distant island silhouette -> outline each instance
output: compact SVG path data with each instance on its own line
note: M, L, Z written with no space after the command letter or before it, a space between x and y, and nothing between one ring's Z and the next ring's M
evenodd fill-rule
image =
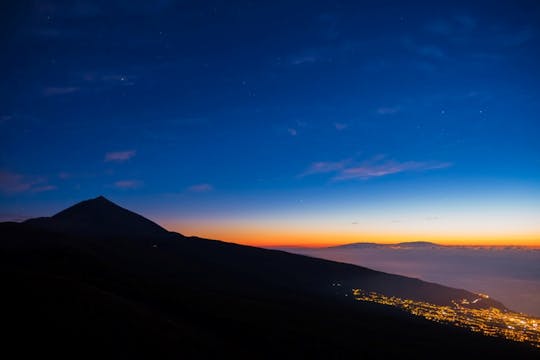
M413 241L409 242L402 242L391 244L384 243L364 242L351 243L347 244L332 246L327 248L365 248L386 247L390 246L411 247L419 248L422 247L437 247L444 246L435 243L424 241Z
M0 261L3 291L3 325L9 335L3 340L23 355L37 353L68 357L74 354L106 354L110 356L178 357L199 358L225 356L260 358L300 357L337 358L345 356L431 358L435 353L458 357L481 353L485 356L538 357L538 350L502 339L490 338L456 328L429 322L385 305L355 302L350 294L353 288L448 306L454 299L469 299L471 307L495 307L505 312L505 306L494 299L477 300L477 294L415 279L375 271L367 268L271 250L182 235L168 231L157 224L100 196L77 204L50 217L31 219L20 223L10 222L0 223ZM406 246L437 246L433 244L415 242Z

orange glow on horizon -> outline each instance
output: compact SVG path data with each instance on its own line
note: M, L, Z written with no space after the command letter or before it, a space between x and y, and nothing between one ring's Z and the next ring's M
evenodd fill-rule
M250 226L243 226L239 228L220 224L222 226L205 226L201 224L187 224L169 223L164 226L170 230L189 236L194 236L259 247L320 247L333 246L361 242L369 242L385 244L393 244L401 242L420 241L432 242L442 245L477 246L517 246L540 247L540 233L491 234L465 233L455 232L451 234L444 234L413 232L355 232L311 231L307 231L300 229L281 229Z

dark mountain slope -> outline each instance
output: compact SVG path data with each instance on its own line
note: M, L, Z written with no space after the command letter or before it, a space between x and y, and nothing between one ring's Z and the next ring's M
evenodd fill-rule
M188 281L192 279L207 286L220 287L224 284L228 284L224 292L234 288L230 283L238 284L238 288L231 291L238 292L253 288L256 285L279 286L282 291L295 291L299 286L309 292L332 294L338 292L343 296L354 288L380 292L389 295L430 302L443 305L451 305L452 300L467 299L471 302L479 296L464 290L455 289L406 277L379 272L353 265L340 263L277 251L233 244L219 241L188 237L169 232L136 214L123 209L101 198L97 198L76 205L58 215L74 210L76 221L72 224L65 221L63 216L61 222L56 218L40 218L36 221L29 220L24 224L33 229L59 229L62 233L80 237L76 242L62 240L62 238L51 239L57 246L74 247L94 252L108 262L122 264L123 268L136 272L151 272L178 281ZM123 236L103 235L89 237L84 229L91 228L93 233L102 234L110 234L109 229L115 224L110 220L102 221L100 216L92 216L96 214L113 214L120 211L120 230L111 232ZM141 236L141 231L132 231L140 221L143 224L150 223L154 235ZM504 309L503 305L492 299L485 299L473 305L479 307L495 306ZM208 284L209 278L200 278L199 273L208 273L218 280ZM186 273L192 275L190 279L183 278ZM133 221L129 221L129 216L133 216Z
M474 295L466 292L358 267L279 252L196 238L188 238L157 228L155 236L122 236L90 237L83 233L76 235L75 226L68 233L51 231L51 222L0 223L0 271L4 297L3 325L10 333L9 344L22 344L21 349L29 352L39 348L25 345L39 343L54 353L66 355L72 347L81 355L81 349L93 348L99 354L110 348L122 357L137 354L194 357L209 357L225 353L244 357L302 357L333 358L348 355L384 356L411 355L424 358L446 346L445 351L458 357L473 352L500 355L534 356L538 354L534 349L469 333L462 330L430 323L385 306L354 302L348 294L353 286L429 298L446 302L449 296Z

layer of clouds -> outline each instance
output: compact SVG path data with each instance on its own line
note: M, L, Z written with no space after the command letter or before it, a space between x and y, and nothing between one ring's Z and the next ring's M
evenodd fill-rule
M284 250L306 255L363 266L381 271L413 277L458 288L463 288L473 292L485 293L498 300L511 309L540 317L540 249L521 247L478 247L419 245L414 246L396 245L359 244L357 248L291 249Z

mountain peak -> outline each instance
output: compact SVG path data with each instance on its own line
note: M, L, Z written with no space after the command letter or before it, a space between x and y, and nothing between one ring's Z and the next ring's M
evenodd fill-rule
M61 211L54 215L53 214L53 218L61 219L62 218L69 218L73 216L90 215L89 212L106 211L106 212L122 210L129 211L129 210L123 208L108 199L102 195L95 198L84 200Z
M126 209L120 206L101 195L95 198L82 201L61 211L49 218L45 218L31 219L27 221L28 224L54 231L64 232L84 236L97 236L105 238L117 237L134 238L153 238L159 236L169 235L168 231L150 220L136 213Z

